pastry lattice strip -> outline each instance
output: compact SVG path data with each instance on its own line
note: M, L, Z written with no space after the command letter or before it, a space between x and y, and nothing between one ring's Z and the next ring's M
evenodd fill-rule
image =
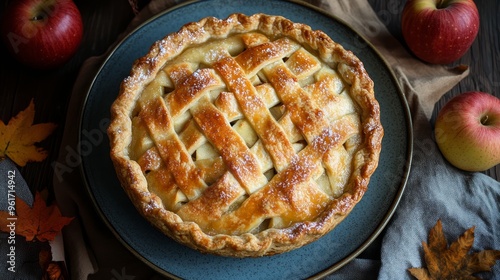
M318 102L324 102L325 96L316 99L297 82L301 74L292 63L283 63L283 57L290 54L287 49L271 44L284 44L283 39L251 49L274 55L278 58L259 61L251 61L250 52L244 52L234 58L227 55L213 66L222 76L233 95L239 102L241 108L251 125L261 137L255 146L264 145L275 163L276 170L280 171L277 176L286 178L282 180L276 179L264 187L267 182L263 178L253 155L241 145L241 139L229 137L230 144L238 146L250 163L252 169L260 174L252 174L257 180L257 189L245 185L246 195L236 183L245 183L249 177L239 176L239 180L235 180L233 173L225 173L214 186L208 187L204 184L194 162L190 162L184 167L187 175L179 175L175 168L179 167L169 158L184 157L190 153L185 148L179 146L182 142L175 134L173 119L185 113L186 104L184 100L187 95L192 100L187 104L196 103L190 109L194 117L203 118L204 114L199 111L208 110L216 117L220 112L204 94L207 90L187 92L177 89L173 92L182 93L182 99L176 99L176 93L167 95L166 104L159 101L151 102L140 112L154 112L154 108L160 107L161 114L172 114L172 119L167 120L168 126L162 128L158 131L160 124L143 114L155 144L156 149L162 158L164 167L171 171L170 182L175 182L187 197L194 200L181 207L179 215L189 218L195 218L197 211L209 212L216 222L205 225L210 230L218 231L222 228L240 232L249 231L269 217L284 215L291 211L298 212L293 207L294 197L288 198L292 204L278 207L278 211L270 210L258 216L246 225L227 226L232 219L231 215L240 215L249 212L244 209L255 207L266 200L257 199L267 192L267 197L271 197L279 182L284 189L292 190L289 195L298 195L313 200L326 200L330 198L319 190L314 181L323 173L322 160L325 154L332 146L342 144L348 136L357 132L358 127L349 128L350 133L342 138L333 126L323 132L316 129L318 123L328 125L334 123L343 124L342 120L330 121L318 107ZM279 97L288 108L297 107L291 115L288 109L280 120L280 124L296 125L310 145L297 155L288 139L293 128L286 126L288 133L272 118L267 105L261 100L257 91L248 77L256 74L264 68L265 76L269 78L272 85L277 88ZM203 205L203 190L209 195L222 194L231 196L226 205L218 205L219 211L213 211L213 205ZM225 211L240 197L249 195L262 188L261 194L250 196L239 209L225 215ZM304 164L314 166L310 174L299 179L292 176L293 170L303 167ZM316 215L319 209L297 209L305 215ZM177 149L176 156L167 155L166 147ZM306 59L304 50L291 49ZM277 55L268 50L284 50L284 54ZM191 77L207 77L199 73L185 78L187 81ZM216 144L221 152L227 142ZM217 132L218 127L205 127L213 130L212 135ZM226 155L226 163L231 163L231 155ZM214 78L213 87L220 86ZM193 182L192 186L186 183L188 178ZM232 169L245 167L246 163ZM152 134L169 135L159 137ZM323 205L314 201L313 205ZM189 122L188 128L194 124ZM213 85L209 82L207 88ZM347 123L357 123L355 120ZM200 98L205 102L198 102ZM224 122L225 118L218 121ZM204 122L199 119L199 124ZM215 136L210 141L214 142ZM170 143L166 146L163 142ZM196 131L192 126L191 130Z

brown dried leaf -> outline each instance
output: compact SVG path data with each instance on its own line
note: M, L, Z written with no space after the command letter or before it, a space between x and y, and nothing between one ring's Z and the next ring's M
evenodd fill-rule
M64 276L63 270L61 267L61 263L59 262L50 262L42 278L42 280L62 280L66 279Z
M432 280L432 279L427 269L423 268L410 268L409 271L414 277L420 280Z
M5 222L0 223L0 231L4 232L8 232L10 231L9 224L9 219L11 218L15 218L17 217L8 213L10 212L6 211L0 211L0 220Z
M475 273L490 271L492 266L500 259L500 250L486 250L471 254L468 254L473 245L474 239L474 227L467 230L454 242L449 247L443 231L441 222L439 219L435 226L430 230L428 240L429 244L423 242L424 258L427 268L410 268L409 271L414 277L420 280L457 279L480 279L472 275Z

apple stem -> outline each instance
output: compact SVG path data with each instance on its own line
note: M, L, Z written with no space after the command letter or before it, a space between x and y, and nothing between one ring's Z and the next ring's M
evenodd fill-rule
M45 18L44 15L38 15L34 16L31 20L32 21L39 21L44 19Z
M489 119L488 115L483 115L480 120L481 124L484 125L488 125L488 119Z
M439 9L444 8L448 6L447 0L438 0L436 4L436 7Z

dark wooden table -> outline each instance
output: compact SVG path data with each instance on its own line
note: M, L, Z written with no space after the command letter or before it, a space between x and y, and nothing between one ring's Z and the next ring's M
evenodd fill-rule
M48 71L33 70L19 64L8 55L4 46L0 46L0 119L6 123L13 116L27 107L31 99L35 101L36 110L35 123L50 122L58 124L58 129L39 145L49 151L49 157L41 163L30 163L25 167L19 169L32 191L48 188L50 193L54 169L50 164L56 160L63 133L68 104L74 83L83 62L89 57L103 54L125 28L134 15L127 0L100 1L96 0L74 0L82 13L84 25L84 37L81 47L74 57L65 65L59 69ZM478 90L492 93L500 97L500 36L498 36L500 25L498 17L500 13L500 1L492 0L476 1L481 18L479 35L470 49L460 60L452 65L465 64L470 66L470 74L454 88L437 104L435 112L451 97L463 92L473 90ZM400 27L400 17L405 1L393 0L368 0L379 16L396 38L403 42ZM484 173L498 180L500 179L500 164ZM0 6L2 12L5 8L5 3ZM111 23L120 28L110 28Z
M22 175L33 190L46 188L52 185L53 170L51 163L56 159L63 132L67 106L74 83L81 65L89 57L102 54L115 40L134 16L127 0L100 1L94 0L74 0L82 13L85 31L82 45L74 57L65 65L59 69L48 71L32 70L17 63L7 52L4 46L0 46L0 117L5 123L13 116L27 107L31 99L34 99L36 109L35 122L52 122L58 124L58 129L44 141L40 145L50 152L48 158L40 163L31 163L21 169ZM471 90L480 90L500 96L500 38L499 34L500 22L498 15L500 11L500 2L493 0L486 1L476 1L481 18L480 29L478 36L471 48L461 59L454 64L465 64L470 66L470 74L446 95L436 106L435 112L451 97L463 92ZM368 0L374 9L396 38L403 42L400 27L400 15L405 1L391 0L387 1L377 0ZM500 165L484 172L495 179L500 180ZM110 23L121 28L110 29ZM5 2L0 8L4 10Z
M470 74L466 77L456 86L452 89L436 104L433 115L433 119L445 103L454 96L467 91L481 91L490 93L500 98L500 36L498 35L500 31L500 22L498 15L500 12L500 2L493 0L486 0L482 1L474 0L480 15L480 29L477 37L470 49L463 57L449 66L454 66L462 64L469 66ZM378 0L368 0L381 20L388 28L393 35L401 42L405 45L401 32L401 13L406 1L390 0L386 1ZM500 164L482 173L484 173L499 181L500 179Z
M20 169L23 177L33 191L47 188L51 189L53 173L52 162L56 161L63 133L68 104L74 83L82 64L87 58L104 53L110 44L114 42L118 35L127 25L134 15L127 0L106 1L88 0L74 0L83 17L84 29L84 34L82 43L78 51L67 64L60 68L47 71L33 70L18 63L8 54L4 44L0 45L0 118L5 124L12 117L29 105L31 99L34 100L36 112L34 123L51 122L57 124L57 129L45 140L38 145L50 152L48 158L40 163L30 163ZM4 11L6 3L10 1L2 1L0 13ZM121 27L114 29L109 28L110 22L115 26Z

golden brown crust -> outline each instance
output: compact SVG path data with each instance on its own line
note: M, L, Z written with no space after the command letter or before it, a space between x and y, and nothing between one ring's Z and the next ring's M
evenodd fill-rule
M111 122L108 132L110 139L111 155L120 183L140 213L164 233L179 242L203 252L238 257L272 255L298 248L326 234L345 218L367 190L369 179L377 167L383 134L378 103L374 95L372 82L358 58L321 32L278 16L234 14L224 20L208 18L188 24L154 44L146 55L135 62L129 76L122 83L119 96L111 107ZM203 144L209 144L212 157L194 158ZM201 53L192 49L202 47Z

